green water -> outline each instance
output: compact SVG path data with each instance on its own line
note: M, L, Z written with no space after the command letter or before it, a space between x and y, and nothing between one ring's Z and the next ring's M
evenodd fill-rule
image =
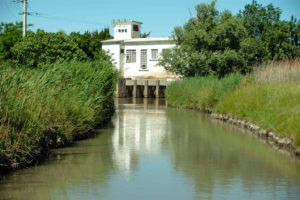
M140 100L124 99L117 102L115 115L110 126L99 130L99 134L93 138L77 142L74 146L56 150L54 155L41 165L18 171L0 179L0 199L90 199L127 200L168 199L172 200L207 199L300 199L300 165L293 159L278 153L267 145L240 129L212 120L205 115L194 111L171 109L164 106L163 100Z

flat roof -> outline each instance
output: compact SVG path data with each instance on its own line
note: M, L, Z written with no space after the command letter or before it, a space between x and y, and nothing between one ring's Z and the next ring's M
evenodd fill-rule
M173 39L168 37L160 37L156 38L135 38L127 40L124 40L124 43L133 43L148 42L152 42L167 41L173 41Z
M116 24L127 24L125 23L129 24L127 23L133 23L142 24L142 22L133 21L129 21L125 20L126 21L114 21L111 23Z
M172 38L166 37L159 37L155 38L139 38L127 39L119 40L121 39L116 40L116 39L105 40L100 43L118 43L122 42L127 43L140 43L155 42L174 41Z
M119 43L123 41L125 40L123 40L117 39L119 40L114 39L110 39L108 40L104 40L100 42L103 43Z

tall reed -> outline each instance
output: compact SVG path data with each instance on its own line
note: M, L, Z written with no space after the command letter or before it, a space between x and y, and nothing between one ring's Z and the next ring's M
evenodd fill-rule
M61 146L72 141L79 135L86 133L98 124L110 118L113 112L113 95L118 74L113 68L112 64L103 60L83 63L77 62L62 63L46 66L42 69L29 69L15 68L8 66L0 66L0 161L1 167L6 168L15 167L25 165L35 160L50 147L55 146Z
M266 83L266 82L287 83L295 83L300 84L300 62L299 58L297 58L293 60L275 61L271 62L265 65L261 65L255 68L254 73L255 78L256 76L256 81Z
M205 77L200 77L186 78L179 82L173 82L166 90L166 97L169 104L174 106L195 108L200 109L210 109L214 107L222 98L232 90L233 90L241 84L242 78L241 74L231 74L221 79L217 79L219 78L211 76Z

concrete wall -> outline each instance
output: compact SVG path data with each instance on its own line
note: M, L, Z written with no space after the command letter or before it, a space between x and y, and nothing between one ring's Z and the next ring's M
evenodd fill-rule
M121 25L122 24L118 25L115 25L114 28L114 39L131 39L131 37L132 29L130 24L125 24ZM119 32L119 30L127 30L127 32Z
M152 60L151 57L151 49L158 49L159 56L163 49L171 48L175 46L175 44L167 41L156 41L158 42L154 42L132 43L125 43L125 47L124 52L125 53L124 60L124 76L125 78L129 78L141 76L154 76L154 77L165 72L164 68L163 67L158 65L158 60ZM130 50L131 49L135 49L136 51L136 62L134 63L126 63L126 50ZM141 69L141 50L143 49L147 49L147 69Z
M120 51L120 47L121 47L120 43L106 43L102 45L102 49L106 51L110 56L111 54L111 56L113 60L113 64L117 67L115 68L121 71L123 71L123 70L120 64L121 59L119 58L121 58Z
M128 22L130 23L116 24L114 26L114 39L118 40L121 39L126 39L139 38L140 36L140 24L132 22ZM139 29L139 31L134 31L133 29L133 25L138 25ZM126 30L126 32L122 32L122 30ZM118 31L121 30L121 32Z

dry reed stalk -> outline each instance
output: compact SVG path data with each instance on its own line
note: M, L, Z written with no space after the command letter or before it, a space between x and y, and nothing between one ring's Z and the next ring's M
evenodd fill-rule
M255 76L257 81L261 83L271 82L286 83L293 83L300 84L300 59L298 58L297 58L293 60L289 60L279 61L280 62L273 61L267 64L268 65L259 66L255 68L254 73Z

